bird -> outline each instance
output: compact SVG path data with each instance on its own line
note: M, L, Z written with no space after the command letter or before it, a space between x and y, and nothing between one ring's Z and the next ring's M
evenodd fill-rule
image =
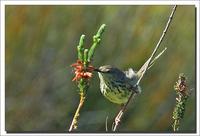
M137 84L138 81L143 75L146 71L146 70L150 69L155 62L162 54L166 49L166 47L164 50L151 61L148 59L139 70L140 71L135 71L131 68L127 68L129 69L125 71L123 71L113 66L109 65L104 65L97 68L93 70L99 73L98 74L100 81L100 90L103 95L106 98L113 103L119 104L121 105L125 104L128 100L132 92L137 93L135 94L141 93L141 89L140 85Z

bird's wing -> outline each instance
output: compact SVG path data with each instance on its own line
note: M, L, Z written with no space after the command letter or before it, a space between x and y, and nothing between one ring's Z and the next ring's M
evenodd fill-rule
M128 87L128 90L135 91L136 93L140 93L141 91L141 89L138 85L136 89L135 87L137 86L135 86L137 82L138 79L137 76L136 72L131 68L130 68L126 71L124 71L124 72L126 76L125 84L127 89Z

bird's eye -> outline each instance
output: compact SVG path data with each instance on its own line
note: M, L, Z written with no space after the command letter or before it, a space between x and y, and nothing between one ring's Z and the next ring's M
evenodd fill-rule
M111 71L112 70L108 69L107 68L106 73L110 73Z

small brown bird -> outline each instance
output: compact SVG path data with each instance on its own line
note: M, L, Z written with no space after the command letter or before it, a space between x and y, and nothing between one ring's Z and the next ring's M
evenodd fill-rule
M149 60L149 58L145 63L142 67L141 67L139 71L135 71L131 68L130 67L127 71L123 71L110 65L108 65L102 66L97 69L94 70L98 72L98 73L100 81L100 89L102 94L109 100L114 103L119 104L123 104L127 102L130 96L132 91L133 91L136 93L140 93L141 91L141 90L140 86L136 86L137 83L139 79L143 74L143 73L147 66L148 66L147 70L148 69L154 64L155 60L157 60L166 49L166 47L162 52L151 61L149 65L147 65Z

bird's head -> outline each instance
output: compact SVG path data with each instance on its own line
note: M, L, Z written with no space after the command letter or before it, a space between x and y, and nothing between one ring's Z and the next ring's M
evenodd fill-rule
M106 65L99 67L100 68L93 70L96 71L97 71L99 75L99 78L107 81L107 80L111 81L109 80L119 80L124 77L124 73L120 70L117 68L113 67L110 65Z

